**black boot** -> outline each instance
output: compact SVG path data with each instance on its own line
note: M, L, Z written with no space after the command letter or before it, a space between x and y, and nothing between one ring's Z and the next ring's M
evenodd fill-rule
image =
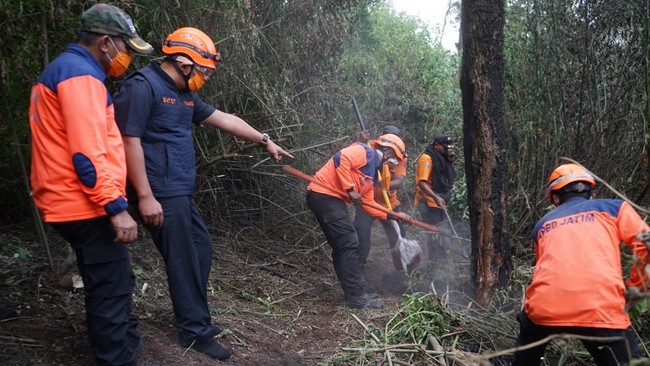
M212 337L203 339L196 338L192 338L181 332L178 336L178 343L185 348L190 348L207 355L213 358L221 361L225 361L229 359L231 355L231 351L220 344Z
M363 308L367 308L380 309L384 308L384 305L376 299L372 299L364 295L360 296L357 296L346 299L345 303L347 307L356 309Z
M211 324L210 328L213 337L218 335L222 333L223 331L223 329L219 327L219 326L215 324Z

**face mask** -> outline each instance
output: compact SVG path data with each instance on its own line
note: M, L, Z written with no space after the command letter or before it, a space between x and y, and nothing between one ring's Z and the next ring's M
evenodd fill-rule
M110 66L107 74L112 77L118 77L124 73L128 68L132 60L132 56L125 52L119 51L115 45L110 37L108 38L117 52L118 52L115 58L111 58L107 52L106 54L110 61Z
M202 73L197 71L194 75L187 79L186 83L188 90L194 92L198 90L202 87L203 87L205 83L205 79Z
M382 154L382 163L386 163L392 160L392 161L396 161L396 159L390 157L388 151L393 152L391 148L389 148L381 146L379 149L379 150Z

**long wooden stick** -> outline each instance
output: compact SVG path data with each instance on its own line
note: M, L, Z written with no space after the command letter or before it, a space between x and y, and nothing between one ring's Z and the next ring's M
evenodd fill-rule
M14 139L25 184L27 193L29 195L29 199L37 234L45 249L48 260L50 271L54 272L54 263L45 229L38 209L33 198L29 182L29 173L27 171L21 146L18 142L17 134L14 131Z
M284 165L282 170L297 177L320 186L328 189L338 194L343 196L347 196L347 193L339 190L332 187L327 186L316 180L312 177L288 165ZM396 213L374 202L370 202L362 201L361 204L375 209L387 213L389 216L396 217ZM431 232L439 232L437 227L412 218L411 221L412 224L420 227Z

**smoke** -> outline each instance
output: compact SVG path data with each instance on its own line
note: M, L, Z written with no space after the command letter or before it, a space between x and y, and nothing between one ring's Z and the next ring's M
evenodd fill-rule
M440 224L440 233L429 233L414 227L410 227L404 238L417 241L423 250L421 264L408 273L394 269L391 259L391 254L387 238L382 226L375 221L372 232L372 246L366 267L366 286L368 291L375 292L387 297L397 297L417 292L434 292L446 302L465 306L471 299L470 265L471 245L469 238L469 222L453 222L453 230L450 225Z

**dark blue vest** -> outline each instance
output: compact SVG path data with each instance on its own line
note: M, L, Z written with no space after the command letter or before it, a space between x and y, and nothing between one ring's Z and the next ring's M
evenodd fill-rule
M154 196L159 197L172 197L192 194L194 190L196 171L192 132L192 123L194 108L194 100L191 93L180 92L172 85L164 80L150 67L145 67L135 72L131 77L144 77L152 88L154 102L151 112L151 116L141 141L144 154L147 174Z

